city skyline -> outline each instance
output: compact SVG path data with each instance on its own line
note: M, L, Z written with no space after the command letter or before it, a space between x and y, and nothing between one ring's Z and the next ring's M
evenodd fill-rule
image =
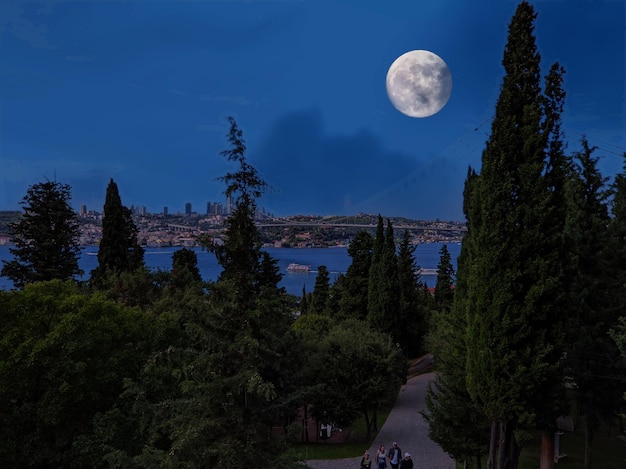
M228 116L233 116L243 131L248 159L272 188L257 204L276 215L380 213L407 218L461 220L463 183L469 166L478 171L504 72L501 63L509 22L518 2L442 0L429 2L361 0L248 0L216 1L10 0L0 3L0 210L17 210L29 186L48 179L71 185L73 208L84 205L101 211L110 178L115 179L124 205L144 206L153 214L167 206L182 211L186 202L201 208L209 201L224 200L224 186L217 180L233 167L218 153L228 148ZM544 76L557 59L566 69L563 126L570 153L579 149L583 134L598 148L599 168L609 178L622 169L625 147L626 7L623 1L539 1L531 2L538 13L535 32ZM395 110L384 86L387 69L398 56L415 49L431 50L445 61L452 75L452 96L440 112L428 118L410 118Z

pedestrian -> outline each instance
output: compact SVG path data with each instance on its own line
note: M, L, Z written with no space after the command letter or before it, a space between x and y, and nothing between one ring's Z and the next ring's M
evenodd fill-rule
M387 467L387 453L384 445L381 445L379 449L376 454L376 462L378 466L378 469L386 469Z
M393 442L392 446L388 453L388 458L392 469L398 469L402 458L402 452L400 448L397 443L398 442Z
M401 462L400 465L400 469L413 469L413 462L411 458L411 456L408 452L404 454L404 458Z
M362 458L360 467L362 468L360 469L371 469L372 460L371 460L369 452L366 450L363 457Z

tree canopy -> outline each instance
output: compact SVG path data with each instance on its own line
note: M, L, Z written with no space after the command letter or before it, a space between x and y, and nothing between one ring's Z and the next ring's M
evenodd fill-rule
M71 197L70 186L54 181L47 181L30 186L21 204L24 211L20 218L9 226L14 246L9 249L15 259L3 262L1 274L11 279L17 288L22 288L28 283L57 279L68 280L82 274L78 261L80 254L80 231L77 216L70 204Z

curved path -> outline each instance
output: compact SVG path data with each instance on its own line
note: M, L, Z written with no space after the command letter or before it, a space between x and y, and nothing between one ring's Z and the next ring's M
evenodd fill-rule
M424 469L455 469L455 463L441 448L428 437L428 424L419 412L425 409L425 397L428 384L434 377L434 373L427 373L410 378L405 385L401 387L398 397L394 406L383 426L378 433L369 449L370 455L374 458L377 450L380 445L384 444L387 449L396 441L404 453L409 452L413 458L415 468ZM335 460L311 460L306 462L310 469L342 469L359 467L360 457Z

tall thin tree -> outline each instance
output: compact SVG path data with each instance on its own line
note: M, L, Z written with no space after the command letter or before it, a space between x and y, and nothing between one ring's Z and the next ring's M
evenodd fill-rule
M107 186L102 225L102 238L100 242L98 253L98 266L91 273L91 281L96 285L101 284L108 273L132 272L143 266L144 249L138 244L137 234L138 230L132 218L131 210L122 205L117 185L112 178Z
M488 468L508 469L516 467L523 442L518 439L524 430L536 428L548 408L556 407L553 398L558 386L562 387L559 344L552 341L561 319L554 299L560 294L562 269L560 251L562 231L553 228L553 188L547 178L547 135L542 126L545 120L544 98L541 91L540 58L535 42L534 31L535 10L526 0L518 5L510 24L503 60L505 74L489 138L482 156L482 169L469 191L468 218L471 224L471 248L466 259L470 266L467 279L467 388L476 405L493 422Z

